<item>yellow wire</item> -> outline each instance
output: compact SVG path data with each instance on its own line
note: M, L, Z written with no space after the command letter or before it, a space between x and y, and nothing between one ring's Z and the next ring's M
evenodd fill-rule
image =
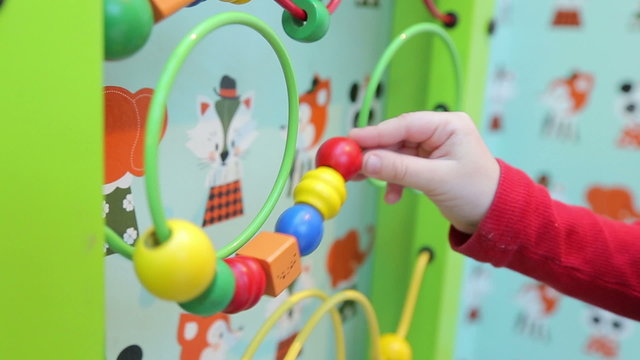
M264 323L245 351L242 360L247 360L252 359L260 345L276 323L292 307L299 302L307 298L313 297L321 299L323 303L329 299L328 295L320 290L316 289L311 289L298 292L294 294L290 297L276 309ZM346 356L345 343L342 322L340 315L336 309L332 307L331 312L331 316L336 338L335 340L336 344L337 360L345 360Z
M372 359L380 359L379 332L379 327L375 311L366 296L361 293L354 290L345 290L335 294L323 302L322 306L315 311L305 326L295 338L284 359L285 360L295 360L299 354L303 345L317 324L328 311L335 310L336 304L348 300L352 300L358 303L363 307L370 330Z
M426 268L430 260L431 256L430 252L426 251L422 251L419 255L414 266L414 270L412 276L405 300L401 317L396 333L396 334L402 338L406 338L414 313L420 287Z

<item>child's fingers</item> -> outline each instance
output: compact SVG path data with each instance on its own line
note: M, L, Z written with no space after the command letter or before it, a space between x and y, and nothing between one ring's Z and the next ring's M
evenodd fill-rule
M361 181L367 179L367 176L363 174L359 173L350 179L348 180L351 181Z
M440 165L444 160L431 160L386 150L370 150L365 153L364 158L362 172L367 176L383 180L387 182L417 189L423 191L432 188L434 184L438 183L444 174L442 174L443 169Z
M386 192L384 197L385 201L389 204L393 204L399 201L402 197L404 187L401 185L391 183L387 183Z
M436 136L446 128L446 124L451 122L457 116L461 115L457 113L431 112L421 112L407 113L385 121L377 125L364 128L352 129L348 135L363 148L372 148L387 147L404 141L408 142L421 143L427 140L433 140L440 143L442 142L441 136Z

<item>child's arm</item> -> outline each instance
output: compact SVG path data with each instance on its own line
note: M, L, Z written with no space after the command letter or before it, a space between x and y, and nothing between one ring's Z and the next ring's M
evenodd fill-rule
M506 267L541 281L568 295L630 318L640 321L640 225L627 224L602 217L583 207L570 206L551 199L546 188L533 182L526 174L500 161L501 175L495 198L487 214L474 234L470 235L461 232L452 227L450 233L450 242L454 249L477 260L490 263L499 267Z
M567 294L640 321L640 227L606 219L585 208L571 206L552 200L544 187L537 185L522 172L494 159L468 116L462 113L418 112L403 115L375 126L352 130L350 136L366 150L362 174L390 182L385 198L389 203L399 200L403 186L409 186L422 191L433 201L452 224L450 239L454 249L478 260L509 268L540 280Z

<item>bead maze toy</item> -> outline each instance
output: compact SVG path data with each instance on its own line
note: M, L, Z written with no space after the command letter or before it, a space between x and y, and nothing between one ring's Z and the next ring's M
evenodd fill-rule
M210 316L220 312L232 314L250 309L265 295L276 297L297 278L301 271L301 258L310 254L320 245L323 233L323 222L336 217L347 198L346 183L360 171L362 164L362 149L347 137L331 138L321 145L316 155L316 168L306 173L294 190L293 196L295 204L283 212L277 220L274 232L258 232L269 216L284 188L292 164L298 128L297 88L290 59L281 41L263 21L243 13L231 12L209 18L197 26L183 39L167 62L150 105L144 146L147 196L154 226L145 233L133 248L107 227L107 242L114 251L133 261L135 271L142 285L156 297L177 303L184 311L201 316ZM286 145L278 175L265 203L253 220L239 236L228 245L216 251L207 235L199 226L180 219L167 220L162 207L158 175L158 146L167 98L177 73L190 52L206 35L223 26L233 24L247 26L259 33L273 49L277 56L284 74L288 98L288 123ZM418 255L397 331L380 336L375 311L366 296L354 290L344 290L330 296L316 289L295 294L271 315L247 349L243 359L250 359L274 323L296 303L308 298L317 298L323 301L293 342L285 359L295 359L314 327L327 312L331 313L336 339L337 360L346 357L341 320L334 306L347 300L359 303L364 309L371 337L371 357L377 359L411 359L411 348L406 339L423 274L434 253L425 247ZM414 25L394 39L382 56L367 87L364 104L358 119L359 127L366 123L375 91L390 59L405 41L417 34L430 33L440 37L448 47L455 65L459 69L459 61L452 42L441 28L427 23ZM455 73L459 92L461 79L459 70Z
M102 239L102 194L98 189L103 183L103 95L100 90L106 81L125 86L156 86L143 65L141 80L121 77L120 69L129 68L128 61L103 63L103 2L36 2L5 0L0 8L0 39L7 56L0 58L4 92L0 113L2 118L22 121L3 121L6 172L14 175L4 178L5 196L1 207L8 232L1 268L4 288L18 290L5 292L0 358L30 359L51 357L52 350L64 352L67 358L100 359L117 353L125 344L121 335L104 321L114 324L114 316L145 311L151 300L146 292L117 293L126 303L114 303L106 290L121 289L112 285L121 280L111 263L125 271L132 264L117 255L104 259ZM393 206L377 206L375 253L386 255L370 258L365 265L372 273L370 298L376 309L382 332L394 331L410 273L411 262L425 239L433 246L437 259L426 275L408 339L412 344L415 359L451 359L456 325L451 321L457 314L462 260L449 253L445 240L448 227L426 200L408 195L404 201ZM453 84L446 49L426 41L426 36L414 40L392 61L385 85L385 111L389 116L412 109L433 109L437 103L453 104ZM487 65L489 36L487 32L493 1L443 2L436 2L445 13L453 8L461 16L455 29L448 30L462 56L465 76L465 110L477 119L481 119ZM375 9L353 5L366 2L358 0L345 3L339 11L367 14L377 12L390 19L364 34L370 56L380 56L389 34L400 34L407 26L429 19L421 1L379 1L380 9ZM185 9L170 21L183 27L184 16L219 9L249 11L259 16L278 13L271 26L277 30L280 12L274 2L257 2L235 6L210 1L191 9ZM144 349L147 358L151 351L176 349L176 343L159 340L155 332L173 334L174 327L144 330L143 336L153 337ZM330 70L342 73L347 68L360 83L375 64L356 60ZM142 218L140 234L149 227L148 210L141 197L137 204ZM336 20L346 21L357 31L361 17L332 17L332 32L336 34ZM122 315L122 328L138 332L133 318ZM222 239L215 227L211 234L223 244L230 242L241 230ZM35 152L23 149L45 149L46 161L33 161ZM324 226L327 236L332 222L344 224L345 210ZM150 55L146 47L130 61L136 63ZM156 301L150 313L174 305ZM236 325L244 318L253 318L255 310L239 316ZM39 337L34 347L34 329L48 336ZM307 57L302 53L295 65L304 65ZM326 235L318 254L331 241ZM347 206L356 199L350 190ZM263 202L246 219L248 224ZM32 311L42 307L43 302L49 311ZM167 197L165 206L176 207ZM334 48L330 39L326 39L327 48ZM25 256L19 254L28 254L29 266L25 266ZM178 33L181 37L194 23ZM373 31L382 36L372 40ZM356 41L351 35L343 40ZM174 320L168 315L159 319ZM386 241L398 237L403 241ZM267 183L263 196L270 190ZM159 57L153 57L154 68ZM57 202L64 206L50 207Z
M373 260L373 285L370 295L370 299L378 311L381 328L389 330L394 328L403 300L394 294L405 292L411 270L402 259L411 257L425 244L429 244L437 255L437 261L430 268L420 293L421 305L415 309L416 320L407 338L413 346L414 359L447 359L455 357L457 332L456 323L451 320L457 317L462 284L464 259L451 250L447 241L450 225L433 204L422 196L413 196L409 190L401 202L389 206L380 198L377 209L378 217L376 233L381 241L376 241L376 253L383 253L389 256L376 256ZM388 94L402 94L402 96L388 96L385 105L386 116L393 116L408 111L438 109L440 104L451 110L463 110L475 119L483 119L483 96L486 85L486 70L489 59L490 36L487 31L492 15L493 2L466 2L436 1L442 12L456 11L458 21L455 27L444 30L455 41L456 51L460 56L464 77L462 92L464 97L461 107L455 108L457 87L454 81L455 70L446 46L439 40L426 41L429 35L419 36L407 42L390 63L385 83ZM421 1L395 2L397 11L392 29L395 35L402 34L409 27L422 22L431 16L425 13L425 4ZM404 239L403 243L384 241L388 237L400 237ZM389 268L399 269L394 273L388 273ZM434 24L440 25L434 18Z
M105 59L110 60L122 59L132 55L145 45L151 33L153 25L172 15L179 10L186 7L194 7L206 0L106 0L104 4L105 46ZM332 0L325 6L320 0L275 0L279 5L283 7L282 24L285 31L291 38L301 42L313 42L322 38L329 31L330 17L342 0ZM238 5L247 3L252 0L219 0Z

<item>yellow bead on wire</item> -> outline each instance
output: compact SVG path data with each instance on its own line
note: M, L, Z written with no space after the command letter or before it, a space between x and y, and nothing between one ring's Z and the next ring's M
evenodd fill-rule
M341 174L330 167L322 166L306 173L294 190L294 201L297 203L306 203L316 208L323 216L325 220L335 217L338 213L347 196L345 181Z
M252 0L222 0L220 1L236 4L238 5L247 3L251 1Z

